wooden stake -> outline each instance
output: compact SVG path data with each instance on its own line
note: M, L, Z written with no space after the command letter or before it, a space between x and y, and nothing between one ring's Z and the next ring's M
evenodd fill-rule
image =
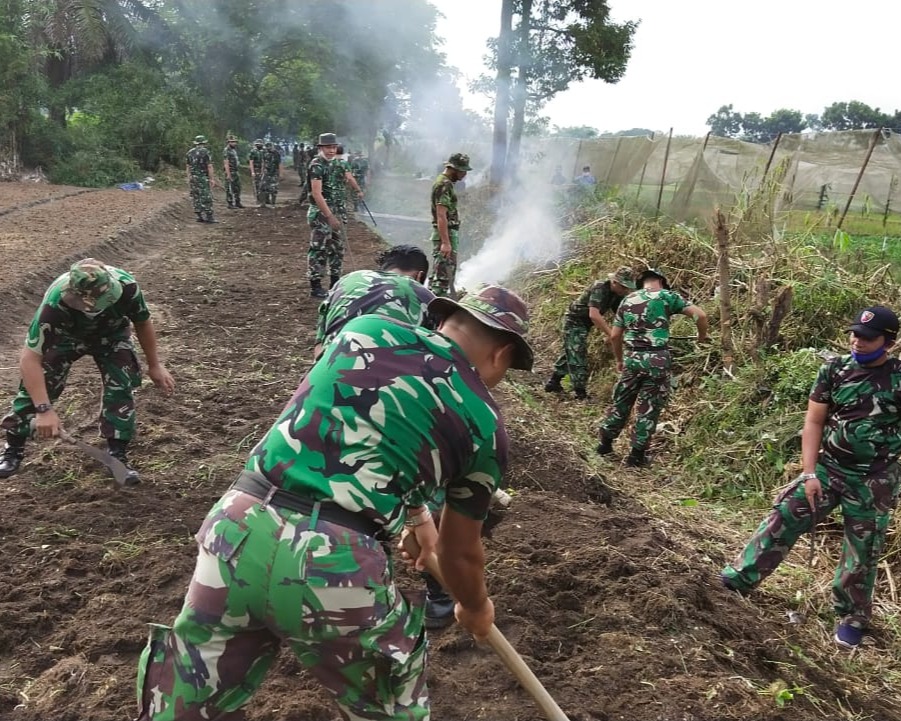
M715 214L715 235L717 242L718 281L719 285L720 307L720 323L722 358L724 370L731 375L733 370L734 352L732 337L732 321L729 261L729 246L730 234L724 215L718 207Z

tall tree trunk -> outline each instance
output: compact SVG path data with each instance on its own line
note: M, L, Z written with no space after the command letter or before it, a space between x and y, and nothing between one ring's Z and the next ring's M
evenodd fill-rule
M517 172L520 159L520 150L525 121L525 109L528 92L528 84L532 63L529 39L531 26L530 21L533 0L522 0L521 20L519 34L517 66L518 66L517 77L512 92L513 116L509 147L507 155L507 177L513 177Z
M496 185L502 184L505 173L507 146L507 125L510 103L512 30L513 0L502 0L501 21L498 43L498 60L497 65L492 158L492 162L489 176L491 184Z

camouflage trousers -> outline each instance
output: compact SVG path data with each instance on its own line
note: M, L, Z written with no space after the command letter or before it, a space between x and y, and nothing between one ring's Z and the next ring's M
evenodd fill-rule
M845 475L818 464L816 471L824 491L816 510L816 522L821 521L840 505L843 519L844 535L841 555L832 585L834 612L843 622L862 628L867 626L872 613L872 599L878 564L885 542L892 511L896 505L901 481L901 469L895 462L883 475L864 477ZM814 520L801 483L787 493L763 521L735 561L723 569L723 576L739 590L753 589L776 569L802 534L810 531Z
M273 175L267 173L262 175L259 181L258 200L262 203L275 204L279 189L279 176Z
M183 607L172 628L153 625L139 664L137 690L141 721L236 721L246 718L241 711L261 684L282 643L288 644L304 667L334 696L344 719L351 721L425 721L429 720L423 593L407 598L394 585L392 560L380 543L373 538L304 514L268 506L251 495L231 489L209 511L197 536L198 558Z
M50 401L55 402L63 392L72 363L87 354L93 358L100 372L103 385L100 420L100 435L105 438L116 438L128 441L135 435L135 404L132 389L141 386L141 370L132 341L128 337L105 339L100 344L91 347L80 343L63 343L44 352L42 362L45 381ZM13 401L11 411L0 422L0 427L15 435L28 438L30 432L30 423L34 415L33 401L22 383Z
M231 178L226 180L226 197L228 205L231 206L237 205L241 203L241 181L239 173L234 169L231 173Z
M667 350L625 356L624 369L614 386L612 404L600 426L600 434L612 439L617 438L627 423L630 412L635 406L635 418L631 440L632 447L638 450L646 450L655 431L659 417L668 400L672 385L670 369L671 359Z
M190 192L194 213L207 213L212 212L213 199L208 175L192 175L190 181Z
M252 177L253 188L254 192L254 196L259 203L260 201L261 177L262 173L260 168L255 168L254 173Z
M331 276L341 276L342 272L345 249L344 228L340 230L334 230L319 212L309 222L311 229L311 237L308 255L308 280L322 280L327 274Z
M564 350L556 360L553 372L555 376L563 377L568 374L573 388L585 389L589 378L588 359L588 335L591 327L579 322L574 323L565 319L563 329L563 340Z
M437 296L454 296L454 282L457 270L457 258L459 242L459 230L448 230L451 246L451 254L449 258L445 258L440 252L441 240L437 229L433 229L430 238L433 247L432 262L432 267L427 284L429 289Z

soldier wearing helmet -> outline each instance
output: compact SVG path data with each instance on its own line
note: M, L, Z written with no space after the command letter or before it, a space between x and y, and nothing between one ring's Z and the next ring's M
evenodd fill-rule
M638 467L647 465L646 452L661 412L665 406L671 390L671 357L669 349L669 318L676 314L684 314L694 319L698 329L698 342L706 342L708 329L707 316L702 309L688 302L670 289L666 276L657 268L648 268L640 274L637 280L638 290L626 296L620 304L614 319L611 343L620 375L613 389L613 402L600 426L598 452L602 456L612 453L612 444L622 431L636 402L636 414L631 441L631 450L625 465Z
M201 134L194 137L194 146L186 155L186 170L194 211L197 217L197 222L214 223L212 207L213 202L211 188L216 185L211 156L207 144L207 138Z
M449 296L454 294L454 281L456 273L460 222L457 205L458 201L454 184L464 179L467 173L471 169L468 155L461 153L454 153L447 160L443 171L437 177L432 187L431 194L432 233L430 239L433 246L433 269L429 279L429 287L436 296Z

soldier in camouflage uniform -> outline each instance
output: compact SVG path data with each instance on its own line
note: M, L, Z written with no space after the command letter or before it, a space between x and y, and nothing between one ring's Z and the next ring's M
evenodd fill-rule
M471 168L469 164L469 156L461 153L454 153L448 160L442 173L436 178L431 191L431 211L433 228L430 238L433 248L433 269L427 286L439 297L453 295L458 253L460 220L457 205L457 195L454 184L463 179Z
M91 356L100 370L103 387L99 432L107 441L109 453L128 465L127 447L135 432L135 406L132 389L141 385L141 371L131 337L132 324L148 363L148 374L154 383L168 395L174 388L174 380L158 357L155 330L141 291L133 275L88 257L76 263L50 285L33 319L20 358L22 380L10 412L0 422L6 433L6 443L0 462L0 478L8 478L19 469L32 423L38 438L59 436L60 420L52 405L62 393L72 364L83 356ZM138 473L129 467L128 484L138 483Z
M481 532L493 491L497 488L507 465L508 441L500 412L490 392L510 368L531 369L533 352L524 338L528 311L519 296L493 285L456 303L438 297L428 307L442 320L438 333L370 314L351 319L306 376L276 422L255 447L237 481L210 510L197 535L198 559L182 610L171 628L153 626L138 669L139 721L237 720L285 642L301 663L333 695L344 719L375 721L427 720L429 715L422 599L396 587L391 546L405 524L422 548L416 567L437 549L439 565L456 600L456 620L480 640L486 638L495 614L485 583ZM424 503L441 488L446 489L447 503L438 532Z
M787 487L738 557L721 572L725 587L747 595L777 568L801 535L829 517L834 508L841 506L844 529L842 552L832 586L837 626L834 639L839 646L850 650L859 646L872 614L872 600L878 565L901 484L901 472L898 462L901 452L901 360L886 356L896 341L900 320L889 308L880 306L863 309L850 327L850 355L835 357L820 368L810 394L802 436L802 473Z
M564 319L563 329L564 351L555 362L553 374L545 386L545 391L559 393L563 391L561 381L568 373L576 399L588 399L586 388L589 375L588 364L588 334L592 325L600 330L610 339L612 335L612 327L603 316L606 312L615 313L624 295L636 288L631 269L623 265L614 273L609 274L607 280L594 282L570 305Z
M613 389L613 402L600 426L598 453L604 455L612 453L612 443L623 430L633 406L637 407L631 442L631 451L626 462L629 466L647 466L646 450L656 427L659 416L669 397L671 389L671 357L668 345L669 337L669 317L675 314L683 314L694 318L698 328L698 342L707 343L707 317L702 309L687 302L670 289L666 277L657 269L648 269L638 277L639 289L622 300L614 318L611 342L620 375Z
M362 191L365 191L368 185L369 175L369 160L364 156L362 151L357 151L354 155L351 161L351 168L353 175L356 180L358 185ZM354 209L359 210L361 197L357 196L355 200Z
M262 177L264 149L264 141L259 138L254 141L254 146L249 155L248 163L252 181L254 188L254 195L257 201L258 206L263 204L260 192L260 185Z
M379 271L363 270L350 273L340 278L331 290L327 298L319 306L314 357L318 358L322 350L341 330L349 319L362 315L374 314L414 325L426 325L428 303L436 297L422 285L428 273L428 261L422 249L409 245L396 245L381 254L378 259Z
M320 135L318 143L319 153L310 163L308 167L311 201L307 217L312 232L308 254L308 276L311 288L310 296L316 298L324 298L329 294L322 286L322 281L327 271L329 275L329 287L333 286L341 276L345 246L343 235L346 213L344 202L345 183L349 182L359 191L353 176L336 159L338 145L335 133L325 133Z
M208 141L204 135L197 135L194 140L194 146L186 155L186 170L194 211L197 217L197 222L214 223L212 207L213 199L211 190L216 184L210 152L206 146Z
M262 156L262 164L259 193L263 207L275 207L279 188L279 182L282 176L282 170L281 155L277 146L267 140Z
M229 135L227 139L227 144L223 153L223 162L226 179L226 195L228 207L231 209L244 207L241 202L241 182L239 172L240 162L237 147L237 138L233 135Z

